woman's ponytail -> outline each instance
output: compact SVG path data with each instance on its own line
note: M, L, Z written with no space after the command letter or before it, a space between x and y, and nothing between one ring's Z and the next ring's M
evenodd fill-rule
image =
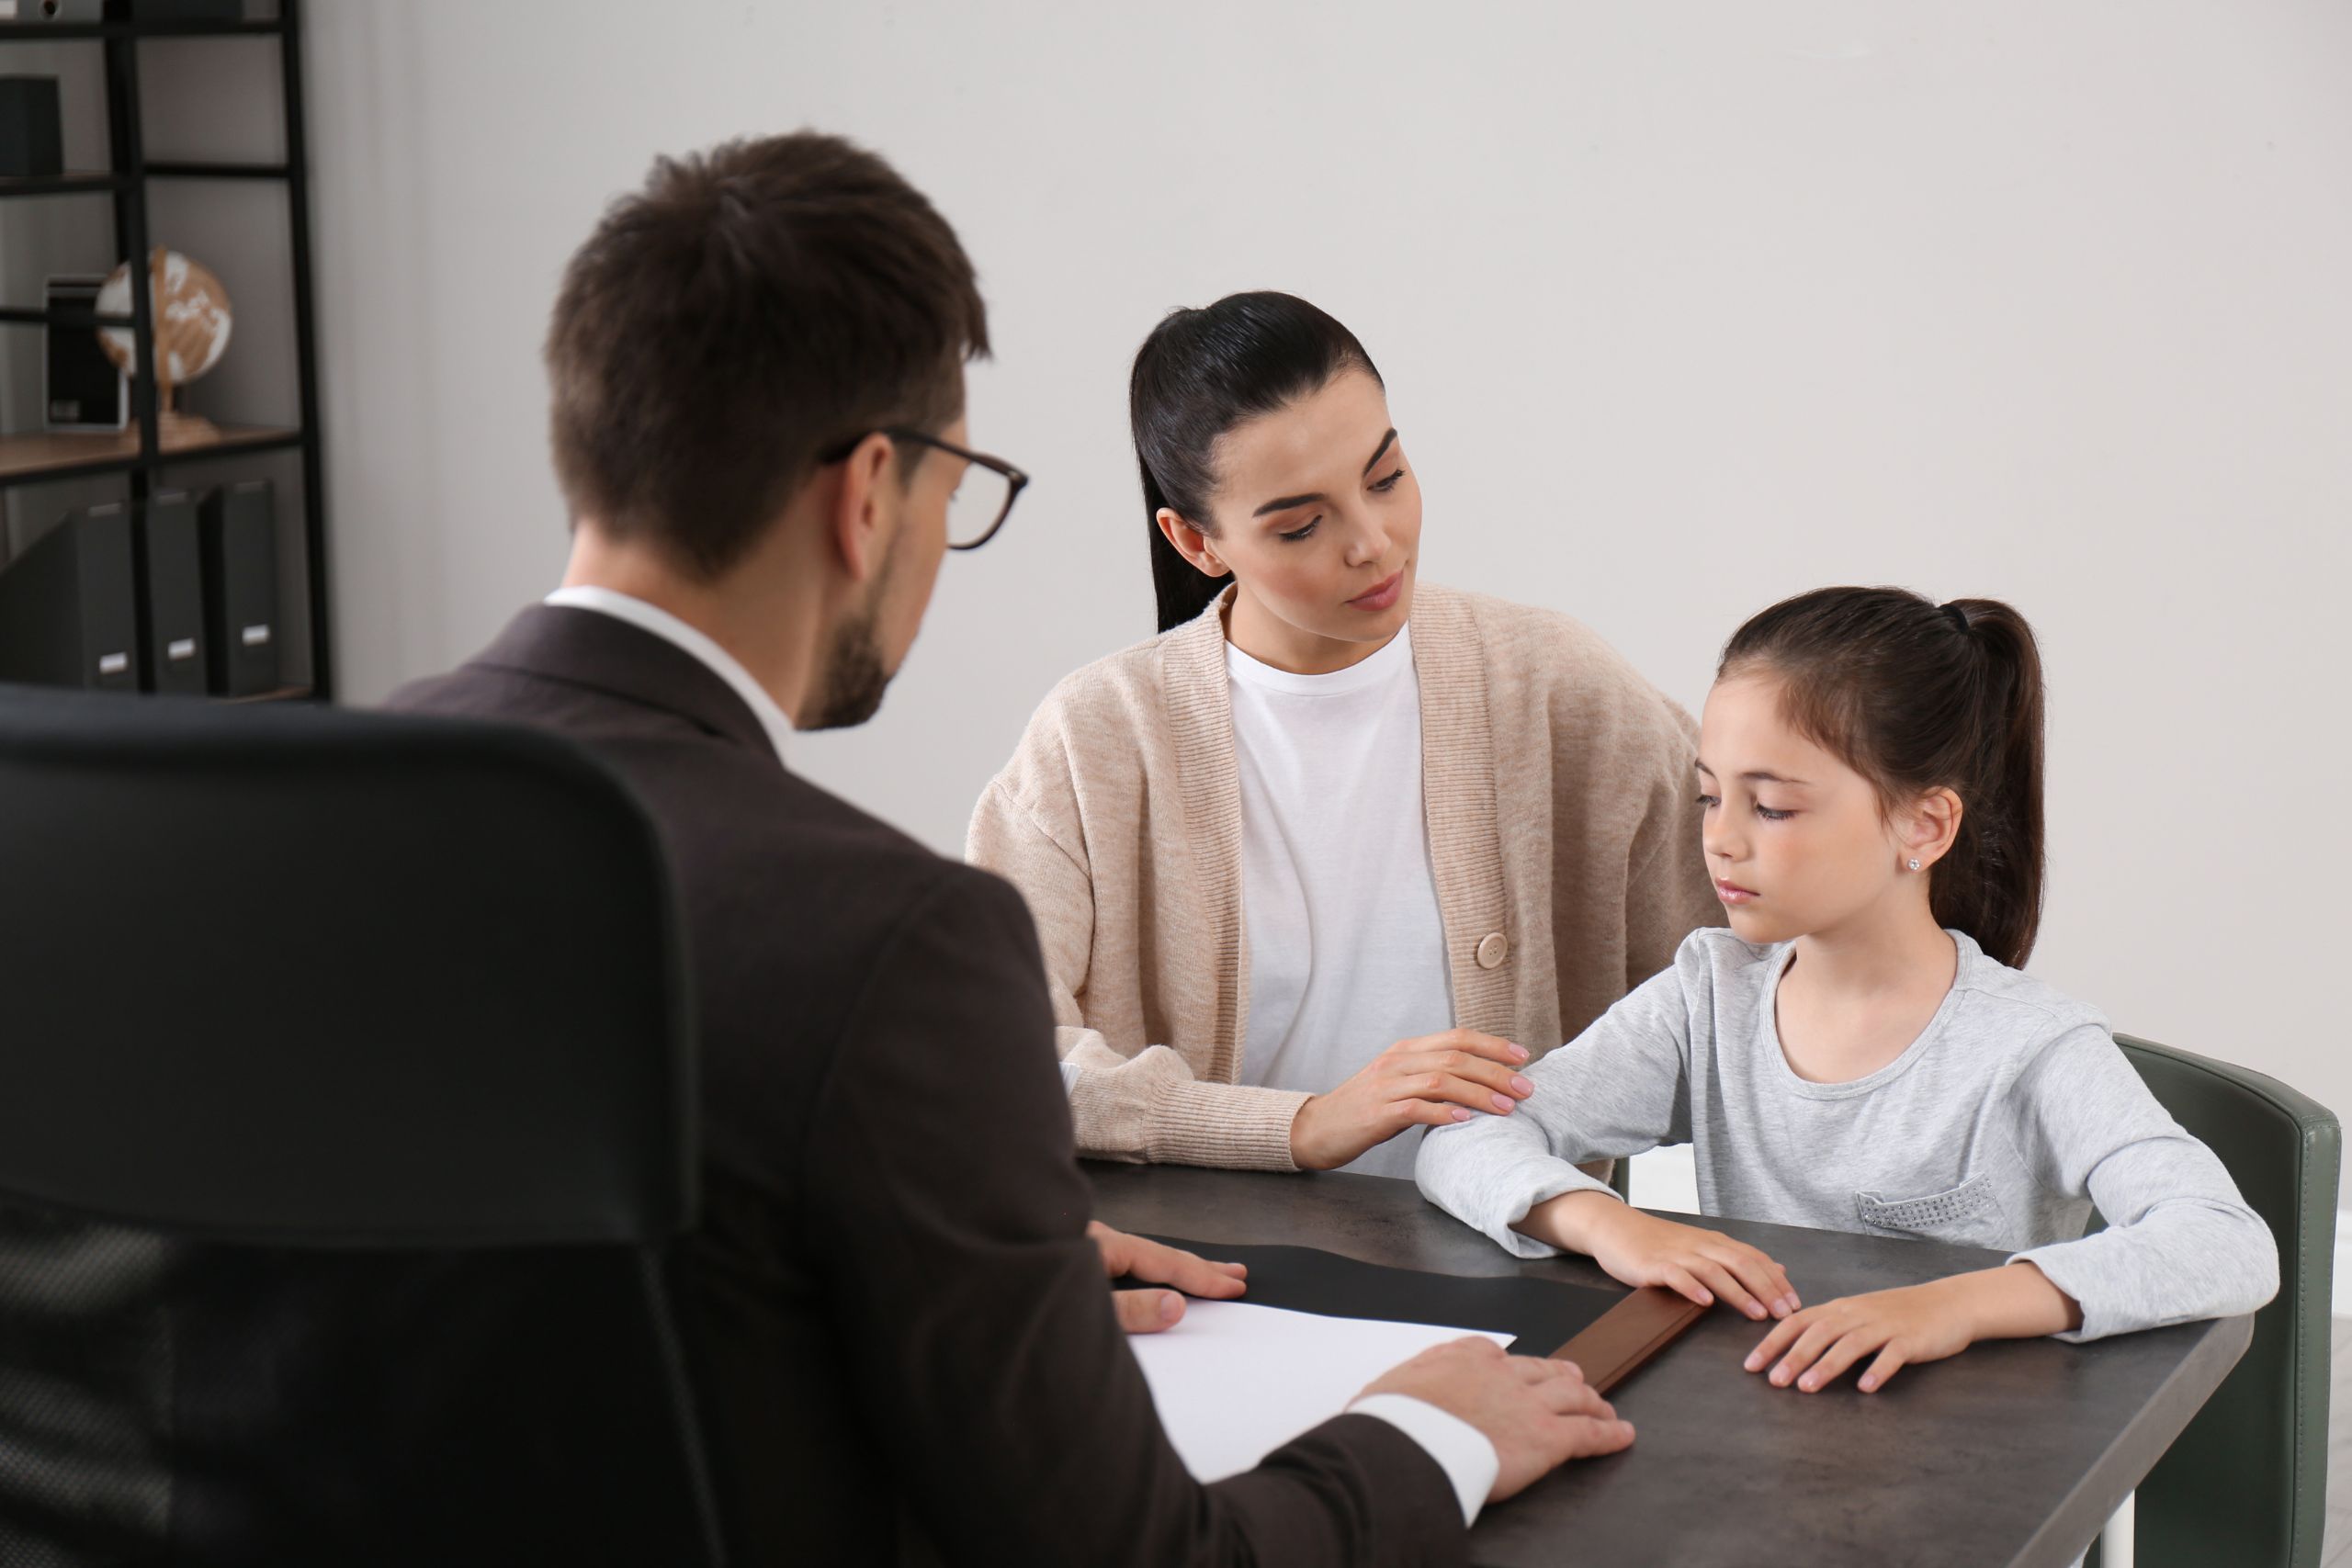
M1157 605L1157 631L1165 632L1196 618L1222 591L1226 581L1200 570L1173 547L1158 524L1158 513L1170 505L1147 462L1139 462L1145 505L1149 525L1151 566Z

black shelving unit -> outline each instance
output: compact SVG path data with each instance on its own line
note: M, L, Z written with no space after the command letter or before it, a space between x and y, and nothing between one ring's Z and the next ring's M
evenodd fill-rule
M282 694L328 700L334 695L322 460L319 434L299 0L279 0L276 17L235 20L108 20L79 23L0 22L0 44L94 40L103 50L111 168L41 178L0 178L0 199L94 194L112 195L114 251L132 263L132 311L128 317L14 306L0 307L0 323L78 327L130 326L137 346L130 425L121 435L35 433L0 436L0 489L99 475L124 474L134 502L168 485L164 474L175 464L237 454L300 450L310 671L309 685ZM299 421L293 428L220 425L218 439L164 446L159 415L151 289L145 286L150 250L147 192L150 181L265 181L283 184L288 205ZM283 163L149 162L141 118L139 44L153 38L275 38L279 51L286 154Z

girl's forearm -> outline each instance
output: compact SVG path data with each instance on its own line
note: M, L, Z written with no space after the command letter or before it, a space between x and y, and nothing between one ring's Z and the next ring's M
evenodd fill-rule
M1577 1190L1536 1203L1511 1229L1566 1251L1591 1255L1595 1249L1592 1237L1593 1221L1606 1222L1612 1213L1624 1212L1625 1204L1611 1194Z
M2018 1261L2001 1267L1952 1277L1939 1282L1954 1299L1967 1325L1971 1340L2018 1337L2037 1337L2081 1327L2081 1307L2030 1262Z

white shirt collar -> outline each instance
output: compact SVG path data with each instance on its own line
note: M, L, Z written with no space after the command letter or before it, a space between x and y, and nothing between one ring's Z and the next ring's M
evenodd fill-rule
M786 740L795 733L792 722L775 700L723 647L702 631L657 605L612 590L595 586L562 587L546 596L546 604L594 611L615 617L661 637L695 658L728 684L744 701L761 725L780 761L785 759Z

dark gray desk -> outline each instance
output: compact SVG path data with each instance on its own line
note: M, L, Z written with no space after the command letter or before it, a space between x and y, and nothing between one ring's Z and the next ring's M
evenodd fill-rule
M1639 1436L1626 1454L1573 1464L1483 1516L1471 1539L1473 1561L1497 1566L1575 1564L1578 1568L1830 1568L1843 1564L1922 1568L2063 1568L2077 1556L2235 1363L2251 1337L2250 1317L2175 1327L2077 1347L2049 1340L1980 1344L1955 1360L1906 1369L1880 1394L1860 1395L1849 1378L1817 1395L1774 1389L1740 1365L1765 1330L1719 1308L1618 1390L1613 1402ZM1307 1245L1372 1262L1472 1276L1518 1273L1591 1283L1606 1278L1585 1258L1521 1262L1424 1201L1409 1182L1340 1175L1295 1176L1090 1163L1100 1219L1121 1229L1235 1242ZM1965 1248L1731 1221L1697 1221L1760 1247L1782 1263L1808 1303L1983 1267L1999 1255Z

